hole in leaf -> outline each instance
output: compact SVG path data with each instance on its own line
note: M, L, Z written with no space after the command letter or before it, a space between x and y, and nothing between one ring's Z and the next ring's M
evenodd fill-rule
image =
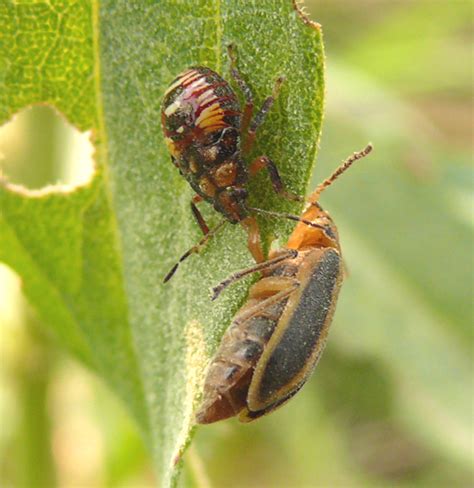
M77 186L82 185L91 179L94 169L93 153L94 149L90 139L90 131L82 133L71 125L54 109L48 106L34 106L21 111L0 128L0 176L6 178L8 182L31 189L37 189L52 185L60 185Z

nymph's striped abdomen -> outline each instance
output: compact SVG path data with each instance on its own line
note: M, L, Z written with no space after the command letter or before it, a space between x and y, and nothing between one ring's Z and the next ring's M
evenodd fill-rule
M216 209L221 212L232 222L240 221L246 216L246 212L238 200L229 188L243 188L247 180L247 172L240 156L240 136L241 112L237 97L228 83L211 69L204 67L194 67L185 71L173 81L165 94L162 107L162 124L166 142L174 163L199 196L213 204Z
M188 146L197 143L206 143L210 135L229 127L239 129L241 116L240 107L236 96L229 84L215 72L205 67L193 67L180 74L171 84L165 93L162 108L162 123L168 147L173 156L178 158L185 152Z

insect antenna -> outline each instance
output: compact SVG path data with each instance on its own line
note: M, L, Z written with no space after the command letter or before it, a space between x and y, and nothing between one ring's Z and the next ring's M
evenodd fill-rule
M324 226L303 218L293 214L276 212L253 207L247 206L247 209L261 214L275 217L284 218L295 221L303 223L311 227L318 228L324 230L325 228Z
M367 156L373 149L373 145L370 143L362 150L354 153L350 156L335 170L333 174L320 183L312 193L309 198L309 202L313 203L317 202L321 193L328 187L342 174L355 162Z
M224 289L237 281L250 274L267 269L287 259L296 258L298 255L298 251L294 249L286 249L283 253L276 257L263 262L252 266L237 272L231 275L221 282L216 286L212 290L212 294L211 301L217 299Z
M180 264L192 254L199 253L201 249L207 242L211 238L220 230L227 221L223 219L219 224L211 230L196 244L184 253L179 259L173 266L164 278L163 283L168 282L176 272Z

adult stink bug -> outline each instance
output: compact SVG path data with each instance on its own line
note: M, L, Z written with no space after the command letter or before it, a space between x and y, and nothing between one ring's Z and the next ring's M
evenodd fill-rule
M197 193L191 202L191 209L204 235L203 239L184 254L165 277L165 282L171 278L180 263L191 254L198 252L204 244L225 222L241 223L248 233L248 248L257 262L262 262L264 258L261 246L259 229L252 211L260 211L247 206L246 202L248 195L246 187L249 177L267 167L274 190L289 199L300 200L300 198L285 191L275 164L266 155L258 156L247 169L243 157L248 154L255 140L256 132L277 97L283 78L277 78L272 95L265 100L260 110L253 119L253 97L250 89L241 76L236 66L235 48L230 45L228 49L231 62L231 74L245 96L246 104L242 111L236 95L227 81L207 67L192 67L180 74L171 84L165 93L162 105L162 125L166 143L173 163ZM210 203L226 218L211 231L195 204L203 200Z
M213 298L217 297L228 285L253 272L260 271L262 276L250 289L248 300L235 316L210 364L204 386L203 402L196 416L197 423L210 423L237 415L242 422L249 422L276 409L297 393L307 380L314 369L323 350L343 277L343 266L337 228L330 216L318 203L320 193L354 162L365 156L373 149L369 144L365 149L351 156L327 179L320 184L310 196L306 207L285 248L272 251L269 260L234 274L215 288Z

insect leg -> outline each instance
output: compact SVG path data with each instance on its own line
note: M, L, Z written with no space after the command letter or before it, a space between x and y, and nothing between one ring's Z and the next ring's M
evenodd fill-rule
M252 287L249 294L249 299L254 298L261 299L265 299L271 297L280 292L294 287L299 286L299 282L295 278L282 276L269 276L261 279L256 282Z
M244 145L243 152L247 153L251 150L255 140L257 130L262 124L278 95L282 84L285 78L281 76L276 80L273 90L272 95L266 98L259 112L257 113L249 127L246 140Z
M243 322L256 315L262 313L262 309L270 306L286 298L297 289L300 285L299 281L295 280L291 280L291 284L289 281L285 283L286 286L282 290L250 307L247 308L241 312L238 313L233 322L233 326L237 326Z
M287 259L291 259L297 257L298 251L294 249L287 249L276 257L234 273L221 282L212 289L212 300L217 299L224 289L237 281L250 274L264 270L266 270Z
M199 210L196 205L196 203L203 201L203 198L199 195L195 195L190 203L192 212L200 228L204 235L207 235L209 232L209 228L204 218Z
M275 164L271 159L266 156L262 155L257 158L250 164L249 171L252 176L264 168L268 170L271 182L275 192L290 200L295 201L301 201L305 200L301 197L285 190L282 180Z
M293 221L300 222L310 227L317 228L324 230L326 229L326 226L298 216L293 214L276 212L248 206L247 209L251 211L265 215L281 218L285 218Z
M253 97L251 89L242 77L237 67L237 57L236 48L234 44L230 44L228 47L228 52L230 60L230 72L243 94L245 99L245 105L243 113L243 117L241 125L241 129L244 134L247 133L253 112L254 105L253 101Z
M217 231L221 229L226 222L226 220L222 220L216 227L211 230L196 244L183 254L175 264L170 270L165 277L163 281L164 283L168 282L175 273L181 263L191 255L195 253L199 253L202 248L208 241L212 237L217 233Z
M257 263L265 261L264 255L262 250L260 232L257 221L256 221L255 217L249 216L242 220L241 224L248 233L248 246L249 250Z

